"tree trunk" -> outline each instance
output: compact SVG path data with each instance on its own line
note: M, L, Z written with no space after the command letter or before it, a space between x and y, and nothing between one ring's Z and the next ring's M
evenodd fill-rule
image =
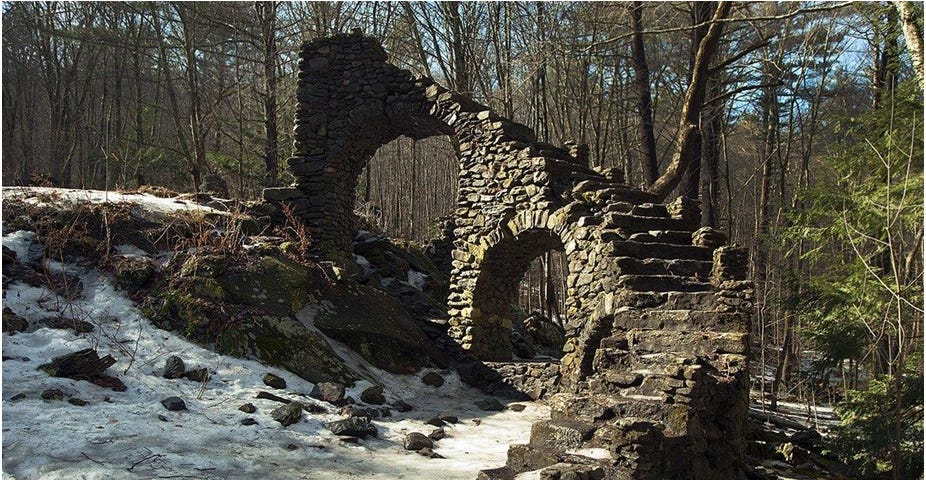
M278 82L277 67L276 25L278 5L276 1L256 2L255 7L261 28L261 35L263 54L264 86L263 99L265 136L264 147L265 184L269 186L276 185L278 174L278 140L277 111L277 88Z
M921 26L922 18L918 18L918 12L912 2L906 1L894 1L893 4L898 11L906 45L909 52L920 89L923 89L924 83L924 61L923 32Z
M731 7L731 2L719 2L712 18L712 22L707 33L700 43L694 65L692 79L685 95L676 141L676 148L669 165L661 177L647 190L664 200L679 183L682 176L689 168L697 152L696 148L700 135L699 126L700 114L704 100L710 63L717 49L723 27L722 20L728 17Z
M641 162L646 186L650 186L659 178L658 167L658 161L653 123L649 70L646 57L643 39L642 14L643 2L635 1L629 8L631 14L632 34L632 57L635 74L635 82L637 93L637 109L640 117L639 132L641 144Z

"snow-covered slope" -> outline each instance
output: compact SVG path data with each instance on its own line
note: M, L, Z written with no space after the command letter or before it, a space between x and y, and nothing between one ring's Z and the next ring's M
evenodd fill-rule
M32 323L31 331L2 335L2 462L4 479L235 478L291 479L402 478L474 479L479 470L503 465L508 444L526 442L533 422L549 415L546 406L527 402L525 411L482 412L472 402L485 396L460 382L454 373L440 372L448 380L439 389L422 384L420 376L396 376L376 369L333 341L334 348L384 385L388 402L402 400L414 406L414 410L374 420L380 439L360 440L358 444L345 443L325 428L322 423L343 418L336 407L307 397L313 385L292 374L256 362L222 356L188 342L180 336L154 327L122 292L114 288L108 278L92 267L47 263L47 269L64 269L80 278L84 287L77 299L67 300L46 288L11 282L3 292L3 307ZM52 377L36 368L57 356L86 348L96 348L101 356L110 354L118 361L106 372L121 379L128 389L117 393L84 381ZM435 428L423 422L443 411L458 416L462 422L446 428L447 437L436 442L434 451L445 458L428 458L402 449L404 434L415 431L427 434ZM304 414L301 422L285 428L269 416L280 403L254 398L261 391L327 407L329 414ZM189 368L207 367L216 374L205 383L163 378L160 374L167 356L181 356ZM19 231L3 236L3 244L24 261L37 260L41 252L33 235ZM48 317L64 317L93 323L93 332L79 334L69 329L37 328ZM288 384L286 390L275 390L263 384L262 377L269 372L282 376ZM189 411L169 412L160 401L172 395L184 399ZM63 400L42 400L42 391L59 388L65 395ZM370 383L362 382L347 391L354 399ZM249 402L258 408L255 414L244 414L238 407ZM68 403L70 397L90 402L83 407ZM146 200L167 208L173 205L152 197ZM247 427L240 422L249 416L258 423Z

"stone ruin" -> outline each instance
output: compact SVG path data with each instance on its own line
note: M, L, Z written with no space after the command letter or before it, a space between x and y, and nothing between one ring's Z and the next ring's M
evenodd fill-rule
M357 178L375 151L401 135L417 139L446 134L455 142L460 166L457 210L443 240L452 259L434 259L450 268L449 325L446 334L465 356L500 371L503 381L534 397L546 396L552 408L551 419L533 425L530 444L510 446L507 466L479 473L482 479L506 479L522 472L546 468L543 478L692 479L743 478L744 432L748 401L747 358L752 286L746 279L747 255L712 229L699 228L698 205L682 197L666 205L642 190L624 184L621 171L598 172L589 167L587 148L570 142L564 148L537 141L531 129L501 117L483 105L388 63L387 54L378 41L355 33L308 41L301 48L297 98L295 156L288 161L296 185L265 190L265 201L287 203L311 233L317 250L335 261L350 262L351 240L357 229L353 211ZM518 285L532 260L551 249L563 251L568 261L567 297L568 336L561 363L512 363L510 306L515 303ZM585 454L605 450L606 456Z

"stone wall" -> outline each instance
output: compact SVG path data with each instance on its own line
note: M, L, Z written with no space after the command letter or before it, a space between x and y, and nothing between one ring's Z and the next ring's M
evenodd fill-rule
M748 387L746 361L752 290L746 279L744 251L727 245L718 231L697 228L699 214L696 202L681 198L667 205L639 189L624 185L621 171L596 172L588 167L588 148L571 142L563 148L537 141L531 129L500 117L486 107L388 63L386 53L376 40L354 34L313 40L302 45L296 112L296 155L288 161L297 183L291 187L265 190L266 201L289 203L311 232L316 251L338 262L350 262L350 241L356 229L353 213L354 193L358 175L376 150L401 134L414 138L448 134L454 142L460 165L457 210L429 251L450 277L448 335L466 356L491 363L470 362L467 376L491 382L498 390L515 389L534 397L553 395L553 418L537 425L528 446L512 446L505 475L565 462L580 468L599 468L610 478L739 478ZM549 250L563 250L567 260L567 343L561 364L512 364L510 308L530 261ZM580 458L567 452L584 446L608 449L609 459Z

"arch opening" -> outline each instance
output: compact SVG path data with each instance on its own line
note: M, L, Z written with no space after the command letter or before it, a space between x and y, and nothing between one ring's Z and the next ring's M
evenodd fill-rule
M403 135L378 148L362 169L356 181L354 212L359 218L361 228L422 244L438 236L435 226L437 220L451 215L456 207L459 172L459 160L451 138L444 135L415 139Z
M481 264L473 292L472 311L470 315L472 343L471 353L479 359L489 361L510 361L514 359L526 360L542 356L557 358L562 356L562 344L565 340L566 330L554 321L537 319L529 329L518 316L522 282L533 262L549 252L561 252L565 249L562 239L554 232L545 228L531 228L512 236L506 237L487 250ZM530 331L535 330L540 337L540 329L550 337L560 336L558 340L546 342L543 349L536 348L538 343ZM571 300L566 296L564 312L568 310ZM525 345L529 341L534 345Z

